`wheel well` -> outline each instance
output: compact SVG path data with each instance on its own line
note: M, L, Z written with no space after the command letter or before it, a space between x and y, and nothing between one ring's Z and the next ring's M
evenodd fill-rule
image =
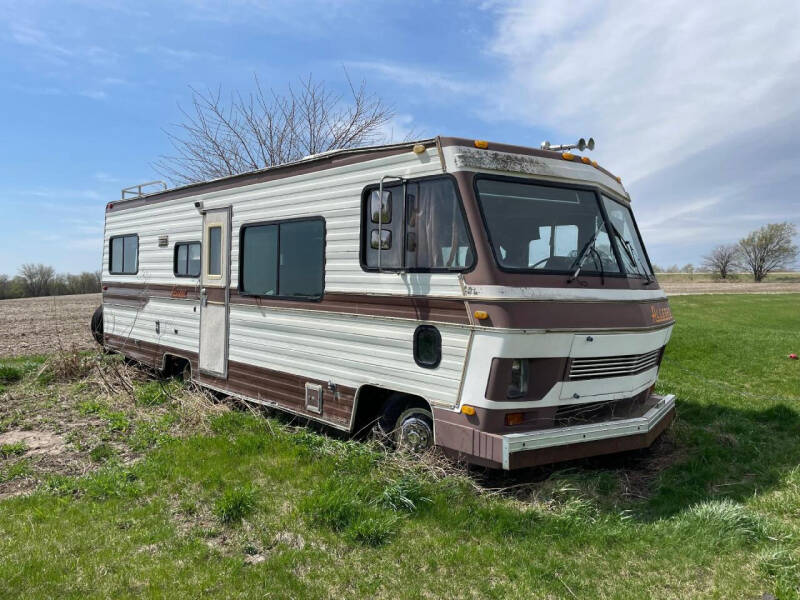
M368 434L381 417L391 412L398 414L407 408L418 406L426 409L432 413L431 405L421 396L370 385L362 385L357 392L355 402L355 415L352 433L356 436L362 436Z
M187 366L191 370L192 368L191 361L183 357L169 354L164 354L162 361L162 372L165 376L170 377L181 375Z

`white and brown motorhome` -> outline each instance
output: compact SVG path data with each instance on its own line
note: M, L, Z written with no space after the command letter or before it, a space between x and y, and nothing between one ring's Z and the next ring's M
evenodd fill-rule
M674 415L674 397L653 394L661 357L674 323L666 298L655 280L620 179L587 158L560 152L440 136L412 143L330 152L272 168L108 203L104 247L102 339L107 347L155 368L191 370L191 379L206 387L355 433L378 421L402 443L420 449L434 444L472 463L509 469L649 446Z

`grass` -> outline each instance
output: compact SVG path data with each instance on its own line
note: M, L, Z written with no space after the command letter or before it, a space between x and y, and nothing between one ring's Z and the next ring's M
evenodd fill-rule
M168 596L172 598L325 597L417 598L421 597L678 598L800 598L800 363L786 356L800 350L798 295L789 295L685 296L670 301L678 321L663 364L658 390L678 394L678 419L666 438L650 451L587 460L510 476L477 473L441 475L439 462L417 462L383 453L379 448L289 427L285 422L237 411L188 409L187 391L172 383L137 381L130 392L101 393L87 382L32 382L33 370L8 386L14 397L30 393L28 404L14 410L12 428L36 421L31 413L69 401L77 418L86 421L83 451L70 446L92 466L84 476L48 473L31 458L15 455L0 461L0 482L35 481L34 493L0 500L0 598ZM124 414L128 427L115 426L117 413Z

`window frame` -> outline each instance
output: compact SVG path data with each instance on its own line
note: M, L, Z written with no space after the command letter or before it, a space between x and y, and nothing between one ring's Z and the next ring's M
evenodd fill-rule
M123 234L111 236L109 238L109 249L108 270L110 275L138 275L140 265L139 262L139 233L134 233L132 234ZM136 237L136 270L132 272L128 271L124 271L124 258L125 254L124 247L124 239L129 237ZM122 249L122 259L123 271L112 271L113 261L113 243L115 239L119 239L123 238Z
M173 255L173 273L175 277L182 278L192 278L196 279L200 277L202 273L202 242L197 240L176 242L175 241ZM201 260L200 269L197 275L185 274L180 274L177 272L178 258L178 247L182 245L189 246L193 244L196 244L200 246L200 254ZM188 247L187 249L187 272L188 268Z
M421 324L415 328L413 339L413 355L415 362L419 367L429 369L436 369L441 364L442 358L442 338L441 333L436 326L429 324ZM435 362L431 363L422 362L419 357L419 338L422 333L430 330L436 334L435 347L437 355Z
M370 225L379 225L371 222L370 201L371 192L380 189L380 184L370 184L363 189L361 197L359 259L360 264L363 271L373 273L383 272L432 273L469 273L477 267L478 259L475 242L471 230L458 182L452 174L438 174L436 175L403 179L400 184L418 183L440 179L446 179L451 181L455 191L457 202L463 221L472 257L471 265L467 267L451 268L409 268L403 265L399 267L381 267L380 272L377 266L368 266L367 262L368 248L370 244ZM404 196L402 200L402 245L401 252L402 262L405 263L407 251L406 247L408 230L407 225L407 200ZM384 189L398 186L394 178L388 185L384 183Z
M480 173L476 173L473 179L473 190L494 263L494 266L503 272L541 275L545 276L550 275L559 276L572 274L574 270L549 270L545 271L529 268L520 268L504 266L498 258L496 250L484 211L478 188L478 181L483 180L505 181L512 183L532 184L538 186L587 191L592 192L595 198L606 229L610 221L602 202L601 196L602 192L618 202L612 195L602 191L596 186L577 183L555 182L547 180ZM608 278L618 278L641 279L641 278L632 277L625 271L617 245L609 235L612 250L620 272L604 272L602 276ZM600 271L581 272L581 277L601 277Z
M327 225L324 216L316 216L264 221L257 221L242 223L239 228L239 242L237 282L237 291L239 296L244 297L272 299L286 300L302 302L321 302L325 294L326 265L327 257ZM286 296L278 294L271 295L267 294L258 294L244 291L243 287L244 243L244 230L249 227L274 225L278 226L276 285L278 291L280 291L280 225L285 223L304 222L312 221L321 221L323 229L321 290L319 296Z

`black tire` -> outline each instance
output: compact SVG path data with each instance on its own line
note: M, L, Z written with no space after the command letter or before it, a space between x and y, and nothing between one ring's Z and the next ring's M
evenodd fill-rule
M101 304L95 311L92 316L90 326L92 335L95 340L100 346L104 346L103 323L103 307Z
M392 442L396 449L416 453L422 453L432 448L434 444L433 419L430 409L424 402L397 394L388 400L384 414L379 422L382 429Z

